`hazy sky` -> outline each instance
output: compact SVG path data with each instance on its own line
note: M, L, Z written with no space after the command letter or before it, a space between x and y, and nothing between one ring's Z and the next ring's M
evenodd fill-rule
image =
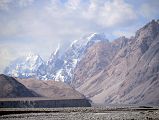
M9 62L13 60L19 56L23 55L31 51L39 54L43 59L47 59L54 50L55 50L59 43L63 44L67 44L71 41L78 39L83 36L89 33L96 32L104 32L108 38L108 39L113 40L113 39L124 35L128 37L134 35L134 32L146 23L154 19L159 19L159 14L158 10L159 6L159 0L0 0L0 74L5 67Z

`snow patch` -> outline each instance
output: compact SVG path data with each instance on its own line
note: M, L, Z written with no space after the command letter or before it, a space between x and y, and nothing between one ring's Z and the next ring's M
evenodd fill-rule
M55 51L54 54L55 56L57 54L60 49L60 44L58 44L58 46Z
M76 40L72 42L70 46L71 47L76 43L77 43L78 40Z
M86 38L89 40L90 40L98 33L93 33L88 37Z
M55 81L60 81L64 82L64 76L62 74L62 69L60 69L56 74Z

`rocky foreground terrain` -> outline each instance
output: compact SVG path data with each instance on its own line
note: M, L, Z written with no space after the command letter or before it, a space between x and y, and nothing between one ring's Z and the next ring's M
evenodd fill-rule
M43 108L39 109L1 109L0 111L1 114L0 119L3 120L45 120L100 120L120 120L124 119L129 120L159 120L159 108L145 108L144 106L142 107L101 107L79 108L68 108L44 109Z

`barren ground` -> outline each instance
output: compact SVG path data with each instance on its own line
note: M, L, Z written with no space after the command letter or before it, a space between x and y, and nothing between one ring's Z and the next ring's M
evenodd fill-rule
M144 107L93 107L85 108L82 107L78 108L28 108L15 108L9 109L11 108L1 108L0 111L0 120L124 120L159 120L159 108L157 107L150 108Z

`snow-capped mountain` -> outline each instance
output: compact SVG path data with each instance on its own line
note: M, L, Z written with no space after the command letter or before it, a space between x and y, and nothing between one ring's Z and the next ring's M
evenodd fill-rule
M51 55L49 59L46 63L46 70L45 68L46 74L45 75L41 77L40 75L40 77L45 80L53 80L60 81L59 80L63 81L63 79L59 79L57 80L58 72L62 67L63 65L63 60L59 57L61 56L60 49L61 48L60 45L60 43L57 48Z
M73 41L70 45L65 52L61 52L61 48L60 43L57 48L51 55L48 61L46 62L43 61L40 56L32 53L24 57L21 57L12 62L9 67L7 67L4 73L7 75L9 75L21 78L35 77L39 79L46 80L50 80L61 81L65 82L70 83L73 76L74 69L89 47L95 43L102 41L108 41L104 33L95 33L84 36L83 38Z
M18 58L12 62L11 63L5 70L4 72L7 76L8 75L21 78L25 78L36 77L40 75L44 75L45 73L44 68L42 68L46 65L45 64L44 62L39 55L32 53L30 53L25 56Z
M135 36L131 37L132 38L121 37L113 41L109 42L106 38L104 34L100 34L94 33L86 36L78 40L73 41L70 45L65 52L60 52L62 51L60 45L57 48L51 55L47 62L43 62L39 56L35 55L30 55L24 58L20 58L15 61L6 69L6 73L13 76L20 77L36 77L40 79L60 81L60 80L69 83L78 91L82 93L94 103L117 104L159 105L159 52L159 22L154 20L150 22L136 32Z
M68 48L64 54L60 55L59 55L60 50L59 46L57 49L52 55L49 60L47 64L47 74L49 79L51 78L57 81L60 80L65 82L70 83L73 76L74 69L86 51L88 47L89 47L95 43L99 42L100 41L108 41L103 33L99 34L98 33L94 33L89 35L88 35L78 40L73 41Z

